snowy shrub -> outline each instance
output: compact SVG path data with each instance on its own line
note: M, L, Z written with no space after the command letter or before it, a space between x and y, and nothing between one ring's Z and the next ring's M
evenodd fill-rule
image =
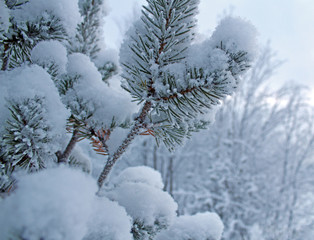
M178 217L172 225L168 229L163 231L157 235L156 240L192 240L190 239L197 240L220 240L221 236L222 236L223 226L222 222L217 214L206 212L208 213L199 213L195 215L191 216L182 216Z
M174 219L176 215L177 205L169 194L160 188L162 186L160 174L152 169L145 167L136 167L127 169L121 172L117 179L112 181L117 185L112 190L106 193L107 197L117 202L126 209L127 213L133 218L133 225L132 232L135 240L139 240L154 239L155 234L161 230L168 227Z

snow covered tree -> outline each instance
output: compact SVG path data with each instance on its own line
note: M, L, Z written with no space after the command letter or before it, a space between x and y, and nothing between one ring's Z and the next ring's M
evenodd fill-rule
M251 24L239 18L228 17L222 20L211 37L201 43L194 42L198 0L148 0L141 17L128 32L120 52L124 93L120 89L111 87L105 82L115 71L115 65L104 56L105 52L101 45L101 25L104 7L104 0L20 0L0 0L0 51L1 55L0 90L0 181L1 191L6 193L1 209L6 213L2 216L12 216L7 222L5 217L0 218L2 231L7 238L28 239L95 239L99 238L124 239L149 239L169 237L181 226L203 221L199 228L200 234L195 235L190 228L185 234L197 239L219 239L223 226L216 215L198 215L176 219L176 204L170 195L162 191L162 184L151 186L147 179L133 179L133 174L127 176L128 180L104 186L105 181L116 163L137 135L152 135L158 143L162 142L171 151L193 133L211 124L216 108L226 96L231 95L237 87L242 76L250 66L256 52L255 29ZM82 170L88 172L74 150L78 142L86 139L91 142L95 151L105 156L106 164L98 179L98 194L94 195L96 187L89 175L68 168L81 164ZM208 230L206 220L218 228ZM119 235L118 224L123 224L123 231ZM127 192L133 204L129 205L128 199L124 197ZM137 109L131 98L141 106L136 114ZM118 215L110 221L107 216ZM151 177L146 169L143 174ZM134 175L144 172L138 169ZM17 222L14 216L22 216ZM48 210L49 218L44 212Z
M34 0L26 3L6 5L11 8L11 27L3 36L2 69L6 70L19 66L25 62L34 62L43 67L51 76L64 104L71 112L69 125L73 134L70 142L63 152L58 150L58 162L66 162L76 142L81 138L91 138L98 152L110 155L106 165L98 181L101 186L114 164L137 134L153 134L158 142L162 141L171 149L194 131L203 128L210 122L209 117L214 107L227 95L233 92L239 81L239 77L249 66L255 51L255 29L248 23L238 18L227 18L222 21L211 38L200 44L193 44L195 22L198 1L148 1L148 6L144 7L142 17L129 32L121 50L121 60L124 67L123 76L126 80L123 86L135 100L142 104L142 108L132 125L128 135L116 151L110 152L106 142L115 126L122 126L126 114L113 113L114 106L105 102L110 96L117 102L117 106L128 105L117 98L117 94L113 93L105 86L100 83L99 78L105 79L94 65L84 53L93 59L97 58L99 29L99 17L102 1L80 1L79 5L84 22L80 22L80 16L72 10L73 16L66 15L67 9L78 9L74 1L68 2L61 12L60 5L49 4L45 6ZM70 46L70 52L80 52L67 55L60 43L45 40L60 41L64 46ZM74 24L78 24L77 31L73 31ZM46 49L51 49L47 55ZM67 40L73 43L68 45ZM66 61L67 67L63 69Z

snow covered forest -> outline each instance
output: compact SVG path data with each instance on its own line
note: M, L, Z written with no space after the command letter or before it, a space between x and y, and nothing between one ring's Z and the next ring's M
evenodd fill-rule
M270 80L282 64L268 44L258 44L257 30L249 21L228 15L221 19L213 33L205 38L198 35L196 18L199 0L148 0L142 8L141 16L135 21L125 35L118 54L105 48L103 26L108 10L106 0L0 0L0 240L265 240L313 240L314 235L314 107L306 97L307 88L295 84L285 85L278 89L271 88Z

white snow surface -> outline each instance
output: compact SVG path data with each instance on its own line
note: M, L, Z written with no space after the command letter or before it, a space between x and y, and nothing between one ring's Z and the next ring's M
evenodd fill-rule
M5 0L0 0L0 38L1 38L3 33L7 31L10 25L10 20L9 22L10 15L10 11L7 7L4 1Z
M199 44L195 44L191 46L192 47L188 50L188 54L186 62L189 66L203 68L206 74L207 73L212 72L216 70L222 70L227 68L228 66L228 58L225 53L222 50L215 48L212 47L209 40L205 40L205 41Z
M221 21L216 28L211 38L212 46L221 46L221 42L225 48L234 54L238 51L244 51L248 53L248 57L252 60L256 55L258 51L257 42L257 31L255 27L248 21L244 20L239 17L233 17L229 16L221 20Z
M51 40L47 41L42 41L40 42L32 49L31 54L31 58L33 62L41 66L48 66L48 68L51 64L55 64L57 66L59 75L60 74L62 74L66 72L67 57L67 53L66 48L58 41L54 40Z
M132 240L131 230L132 226L132 220L127 214L124 208L120 206L115 202L111 201L104 197L96 197L93 205L93 209L92 214L88 223L88 231L86 235L83 239L84 240Z
M89 124L93 126L97 129L109 127L113 118L113 116L118 123L123 121L132 115L136 108L135 104L130 102L130 98L117 89L111 88L103 82L101 76L93 62L91 62L88 56L80 53L73 53L68 58L67 70L69 75L79 75L80 77L78 81L74 86L75 93L71 92L67 95L67 101L70 103L75 101L76 96L84 99L86 107L90 109L94 114Z
M198 240L220 240L222 235L223 228L223 224L221 220L218 215L214 213L207 212L205 213L199 213L195 215L191 216L182 216L178 217L172 225L167 229L161 232L156 236L156 240L191 240L189 239Z
M169 225L173 221L176 216L177 204L169 194L155 187L149 186L148 184L139 182L125 182L106 194L109 199L116 201L122 206L126 209L127 213L135 220L142 222L146 225L153 226L156 220L160 223L164 225Z
M164 186L161 175L159 172L149 167L145 166L137 166L135 167L129 167L124 170L113 180L114 184L118 185L126 183L144 183L148 185L162 190Z
M0 134L3 135L6 126L6 122L10 113L7 105L7 101L22 101L28 98L33 98L36 96L43 97L45 106L47 123L52 129L51 133L54 136L50 136L54 141L54 145L58 146L60 143L60 137L65 135L66 124L69 113L61 101L57 90L48 73L44 69L37 65L32 65L30 66L24 65L11 71L0 71Z
M60 19L63 26L67 32L70 36L74 36L76 29L77 24L82 20L80 14L77 0L32 0L27 3L22 5L19 9L12 11L15 19L16 20L23 23L23 22L28 21L34 22L40 17L47 17L47 13L54 15Z
M34 240L43 238L47 240L77 240L82 239L87 230L87 222L91 212L97 188L96 183L92 178L79 171L63 167L53 169L45 170L36 173L18 177L18 189L8 197L1 202L0 209L0 224L1 240L9 239L8 235L14 232L22 234L23 239Z

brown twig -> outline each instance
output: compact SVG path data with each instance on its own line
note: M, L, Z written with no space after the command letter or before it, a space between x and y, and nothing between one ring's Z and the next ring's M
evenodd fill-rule
M72 135L71 139L63 153L59 152L57 152L58 163L66 163L71 153L75 146L78 141L79 137L79 131L76 129L75 129L72 134Z
M93 130L92 132L94 136L94 137L91 138L94 149L98 154L104 155L108 155L109 153L109 149L106 143L106 142L109 138L111 133L110 129L106 130L103 129L96 132Z

